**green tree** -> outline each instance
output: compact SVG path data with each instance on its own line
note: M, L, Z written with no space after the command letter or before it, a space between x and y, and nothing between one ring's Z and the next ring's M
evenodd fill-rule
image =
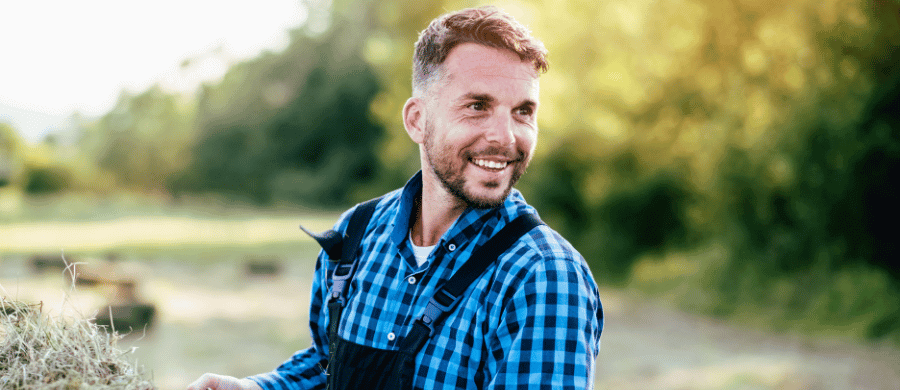
M115 107L95 122L84 125L78 144L82 153L93 158L98 167L113 174L120 185L133 190L156 192L166 191L171 177L185 168L190 160L189 152L194 136L193 122L194 116L193 103L176 95L165 93L158 85L138 94L122 93Z
M270 53L231 68L220 85L205 87L198 108L199 139L194 148L195 153L191 171L179 181L180 188L195 191L220 191L245 196L262 203L279 200L325 205L344 205L359 198L358 189L373 183L380 169L377 153L385 129L369 115L369 107L379 88L378 80L371 68L361 57L360 47L365 25L357 19L366 17L362 14L335 16L334 27L320 36L310 36L307 31L295 30L289 47L282 53Z

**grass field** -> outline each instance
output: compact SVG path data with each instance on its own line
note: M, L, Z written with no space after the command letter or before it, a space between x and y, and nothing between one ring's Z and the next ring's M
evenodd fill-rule
M307 227L314 230L325 230L331 227L337 215L328 216L302 217L292 216L224 219L220 218L174 216L132 216L90 221L71 222L65 221L18 222L0 225L0 253L73 252L77 253L133 249L137 250L177 248L182 247L243 248L282 244L294 244L310 240L298 227L300 220Z

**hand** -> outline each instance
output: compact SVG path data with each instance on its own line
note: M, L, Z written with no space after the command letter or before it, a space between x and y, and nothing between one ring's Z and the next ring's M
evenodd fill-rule
M212 374L208 373L203 375L187 387L187 390L205 390L209 389L216 390L262 390L260 386L253 381L248 379L238 379L234 377Z

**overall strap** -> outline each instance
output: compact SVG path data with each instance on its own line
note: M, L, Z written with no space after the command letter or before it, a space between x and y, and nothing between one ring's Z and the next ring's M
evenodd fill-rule
M415 320L413 327L400 345L400 349L410 355L415 355L433 334L437 322L453 309L460 299L463 293L486 269L493 262L516 242L522 236L543 223L538 217L532 214L523 214L515 219L505 226L496 234L473 252L471 256L461 267L442 287L437 290L427 305L422 316Z
M333 283L329 291L327 304L328 304L331 323L329 327L330 337L336 335L337 327L345 303L346 288L352 277L357 265L356 258L357 250L376 206L382 197L378 197L365 202L359 205L350 217L345 234L342 236L332 229L320 234L312 232L300 225L302 230L316 240L331 259L340 259L332 274Z
M343 237L340 254L340 262L334 270L332 276L333 283L329 292L329 302L337 300L340 303L341 307L345 306L345 294L346 287L349 283L357 266L357 254L360 243L376 206L381 197L361 203L350 217L346 232Z

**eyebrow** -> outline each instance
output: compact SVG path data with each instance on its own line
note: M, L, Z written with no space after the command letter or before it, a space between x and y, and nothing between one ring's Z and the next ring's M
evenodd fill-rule
M537 102L533 101L529 99L525 99L520 105L516 106L518 108L523 107L527 107L533 109L537 107Z
M468 93L464 95L458 100L463 101L470 101L489 102L493 102L497 100L494 97L488 94L480 93Z
M463 101L474 101L490 103L495 102L496 98L488 94L480 93L467 93L458 100ZM530 99L525 99L514 107L530 107L532 108L537 106L537 102Z

